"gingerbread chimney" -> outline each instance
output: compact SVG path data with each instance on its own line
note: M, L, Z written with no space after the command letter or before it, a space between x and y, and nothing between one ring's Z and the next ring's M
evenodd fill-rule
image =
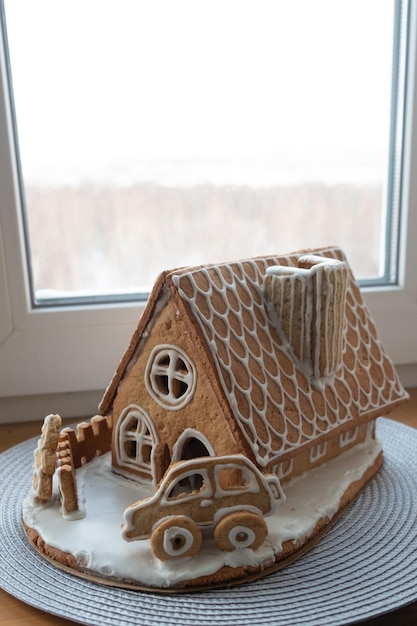
M297 267L277 266L269 266L265 279L265 293L277 323L279 333L284 343L288 345L297 359L302 362L308 375L317 380L332 376L342 363L344 322L348 269L346 264L341 261L311 254L299 257Z

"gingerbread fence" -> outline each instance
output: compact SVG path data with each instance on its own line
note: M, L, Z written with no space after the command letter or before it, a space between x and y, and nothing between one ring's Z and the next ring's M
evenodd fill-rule
M56 414L46 416L34 456L32 488L33 497L39 502L47 503L52 498L53 476L57 472L61 497L63 515L81 515L77 491L77 486L75 470L96 457L104 454L111 450L112 432L112 418L108 416L95 416L88 422L79 423L76 431L70 427L60 431L62 423L61 417Z
M112 431L112 419L108 416L95 416L88 422L83 422L78 424L76 432L73 428L66 428L61 432L68 440L74 468L77 468L93 459L94 457L103 455L111 449Z
M89 422L84 422L79 424L76 431L69 427L60 432L57 453L59 461L59 479L63 513L72 515L80 510L77 489L75 469L90 461L95 457L103 455L111 449L112 429L112 422L110 417L96 416Z

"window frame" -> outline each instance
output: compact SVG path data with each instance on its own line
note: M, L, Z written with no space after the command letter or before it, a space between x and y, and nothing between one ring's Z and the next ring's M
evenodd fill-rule
M132 302L39 308L32 305L25 255L25 231L20 210L21 191L15 163L19 157L14 141L14 123L6 77L8 61L0 44L0 423L40 418L51 396L65 399L62 415L88 415L109 382L137 324L144 307L142 302ZM417 178L411 174L417 169L417 3L409 2L409 44L406 71L407 90L405 96L403 162L400 193L399 278L397 285L361 288L378 328L381 339L398 370L405 386L416 386L417 380ZM33 402L41 397L45 399L44 404Z
M115 446L116 456L118 465L123 471L130 472L139 472L152 480L153 472L153 457L152 452L158 444L159 440L154 429L152 419L142 407L132 404L124 409L116 425ZM133 442L135 445L135 454L131 456L126 452L125 448L126 442ZM145 460L143 453L145 448L150 448L150 455L149 461ZM128 426L134 419L137 423L135 429L129 429ZM142 432L145 428L149 434Z
M175 411L183 409L192 400L196 387L197 371L193 361L183 349L176 345L164 343L156 345L153 349L149 357L145 372L145 384L149 394L161 407L170 411ZM182 390L176 389L176 383L185 383L186 388ZM178 366L180 360L183 364L185 369L181 371ZM166 389L164 384L160 385L160 378L166 379ZM168 359L168 364L161 364L164 359Z

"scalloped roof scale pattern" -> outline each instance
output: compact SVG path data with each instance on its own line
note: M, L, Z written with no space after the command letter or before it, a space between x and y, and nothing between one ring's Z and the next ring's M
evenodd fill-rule
M375 417L378 412L388 408L405 396L394 369L377 336L375 327L365 306L359 289L349 271L347 288L344 341L342 364L333 376L316 380L309 375L303 363L297 359L282 334L265 298L264 283L267 268L275 265L296 266L299 255L267 257L173 272L169 276L199 327L210 352L218 377L242 432L261 466L265 466L287 453L313 441L338 427L349 423L353 427L360 416ZM319 255L346 261L342 252L336 248L319 251Z

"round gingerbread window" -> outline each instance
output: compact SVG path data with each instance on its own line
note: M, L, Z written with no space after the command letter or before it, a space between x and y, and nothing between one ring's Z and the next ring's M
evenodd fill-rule
M194 364L187 354L181 349L175 346L169 345L161 345L154 348L149 358L145 375L145 380L147 388L151 396L162 406L167 409L176 410L181 408L187 404L191 399L194 392L196 380L196 372Z

